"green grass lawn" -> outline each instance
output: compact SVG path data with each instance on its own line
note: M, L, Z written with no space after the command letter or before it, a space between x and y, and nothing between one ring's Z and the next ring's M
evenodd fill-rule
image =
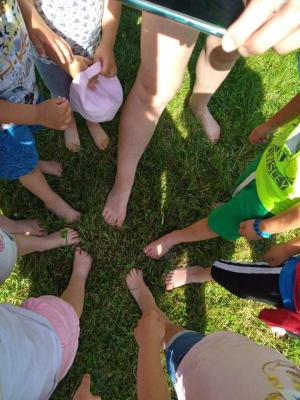
M299 90L296 53L281 57L269 51L265 56L239 60L228 78L211 101L210 109L222 127L222 137L216 146L208 142L199 124L186 105L191 92L195 76L194 72L198 54L205 40L201 35L189 64L181 90L165 110L152 140L140 161L124 227L120 230L113 229L104 223L101 216L102 208L115 179L119 114L113 122L102 124L110 137L110 147L102 153L95 146L82 119L77 116L83 148L79 154L73 154L65 149L62 133L45 129L36 136L41 159L62 161L64 168L63 179L49 178L50 186L75 208L83 213L81 220L71 226L79 231L82 238L81 246L93 255L93 268L88 281L79 348L74 364L65 379L61 382L52 398L58 400L70 399L85 372L92 374L92 392L101 394L104 400L133 400L136 396L137 346L132 332L141 313L124 285L125 274L133 267L143 268L146 282L153 291L158 304L177 324L206 333L226 329L241 333L258 342L278 350L296 363L300 361L299 340L289 337L276 341L266 327L256 317L263 304L239 300L214 283L186 287L166 293L164 289L164 276L170 269L185 264L209 266L217 258L233 259L246 261L259 260L271 244L286 239L286 235L277 236L268 241L252 242L243 239L233 242L217 239L205 242L181 245L170 251L163 259L156 261L148 259L143 255L143 247L154 239L176 228L182 228L209 214L213 202L229 199L236 179L252 159L266 146L252 146L247 137L254 127L263 122L288 102ZM13 273L1 289L0 300L18 305L28 297L47 294L60 295L67 284L70 275L73 253L73 248L65 248L38 254L33 254L19 259ZM126 8L123 14L115 51L120 79L126 96L133 84L139 64L140 13ZM0 181L1 210L4 215L14 218L39 218L50 232L66 225L46 210L42 203L17 182ZM39 85L46 96L45 87Z

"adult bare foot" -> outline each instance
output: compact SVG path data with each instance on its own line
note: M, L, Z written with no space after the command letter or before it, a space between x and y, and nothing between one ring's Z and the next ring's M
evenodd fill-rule
M62 164L56 161L44 161L40 160L38 164L38 166L42 173L58 177L59 178L61 178L63 173L63 168Z
M126 217L127 210L127 206L130 196L131 190L124 190L115 183L109 194L103 209L102 216L104 220L107 224L121 228L123 224Z
M63 229L56 232L43 237L40 241L40 248L35 251L42 251L54 249L75 244L78 244L80 241L79 233L76 231L72 229L68 228Z
M10 233L15 234L24 234L33 236L42 237L48 235L48 232L46 231L38 220L13 220L13 231L8 230Z
M142 312L146 312L150 308L155 306L155 301L150 291L144 282L142 270L133 268L127 275L126 278L126 283L127 287L136 301L142 311Z
M108 146L109 142L109 138L99 123L94 123L86 120L86 123L89 130L97 147L101 150L105 150Z
M75 118L73 113L72 112L71 119L71 120L64 132L65 142L65 144L66 148L72 152L76 152L80 151L81 147L81 145L78 132Z
M65 219L70 222L73 222L79 219L81 214L65 202L59 195L55 194L54 199L51 200L51 204L50 202L45 202L45 206L59 218L61 218Z
M187 284L194 283L202 283L206 281L202 279L201 278L201 273L204 269L203 267L199 266L192 266L190 267L181 267L173 270L169 272L165 279L166 290L172 290L172 289L180 287Z
M211 114L207 107L203 109L198 109L192 97L193 96L191 96L188 103L191 110L196 118L201 122L203 129L205 132L208 138L212 143L216 143L219 140L220 136L220 127Z
M174 240L174 232L170 232L172 233L167 234L156 240L147 245L144 249L144 254L148 257L155 259L158 259L165 255L175 244L179 244Z
M73 267L73 273L77 275L83 276L86 280L87 278L89 273L92 265L92 258L89 253L88 253L79 247L76 247L75 250L74 254Z

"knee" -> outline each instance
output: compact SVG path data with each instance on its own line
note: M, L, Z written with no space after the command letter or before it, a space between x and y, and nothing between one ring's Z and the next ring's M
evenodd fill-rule
M209 57L212 64L221 64L225 65L232 64L236 61L239 56L239 55L238 51L229 52L229 53L224 51L221 44L221 39L213 36L208 36L206 42L206 50L207 54Z
M137 94L141 103L148 108L152 109L165 108L169 101L173 98L180 88L182 82L177 79L163 79L159 80L155 74L148 74L141 69L140 68L137 78L136 82L137 90Z

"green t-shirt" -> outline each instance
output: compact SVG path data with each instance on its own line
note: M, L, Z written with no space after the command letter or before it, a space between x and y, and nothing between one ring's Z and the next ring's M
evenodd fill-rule
M263 205L267 210L276 216L300 201L300 123L291 133L291 124L280 134L276 135L265 151L257 168L256 175L256 183L258 195ZM293 128L296 126L294 122Z

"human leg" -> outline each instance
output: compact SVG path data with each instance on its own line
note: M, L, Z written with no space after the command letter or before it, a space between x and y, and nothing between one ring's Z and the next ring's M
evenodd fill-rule
M108 224L121 227L126 217L127 206L133 184L138 163L153 134L161 114L167 104L172 98L180 87L186 66L198 35L197 31L148 13L143 13L141 40L141 64L133 87L122 109L119 131L118 157L117 172L114 185L107 199L102 216Z
M221 39L214 36L208 36L206 42L206 43L199 56L196 68L196 80L194 85L192 94L189 100L189 105L192 111L202 124L204 130L210 141L217 142L220 135L220 127L211 114L208 108L208 104L212 96L226 78L234 65L236 60L239 56L239 52L226 53L222 48L221 43Z
M20 182L29 190L44 202L45 206L51 211L59 218L65 218L71 222L76 220L80 218L80 213L67 204L59 195L52 191L38 165L35 169L26 175L19 178Z
M47 235L47 233L39 221L35 220L13 220L2 215L0 215L0 227L12 234L18 234L16 233L37 236L43 236Z
M51 98L64 97L69 99L70 86L72 82L72 77L55 64L47 64L36 58L35 57L34 61L40 75L51 94ZM64 132L65 142L66 147L71 151L75 152L79 151L81 146L79 137L75 118L73 113L72 113L70 122Z
M189 266L185 267L176 268L168 273L165 280L166 290L171 290L178 287L188 284L195 283L203 283L212 280L211 271L211 267L206 268L199 266Z
M214 238L219 235L212 230L211 230L208 224L208 218L204 218L189 226L185 228L180 230L176 230L152 242L144 248L145 255L151 258L158 259L165 255L172 247L183 242L190 242L206 240Z
M80 238L78 232L69 228L65 228L57 232L41 237L32 236L21 234L15 234L14 238L17 245L17 255L18 257L35 252L40 252L53 249L64 246L76 244L80 242Z
M109 137L99 123L94 123L90 121L86 120L86 123L88 128L97 147L101 150L105 150L107 147L109 143Z
M81 317L84 303L85 287L86 282L92 263L92 259L90 255L79 247L76 247L74 255L73 268L70 280L68 286L65 290L60 298L72 305L76 313L79 318Z

